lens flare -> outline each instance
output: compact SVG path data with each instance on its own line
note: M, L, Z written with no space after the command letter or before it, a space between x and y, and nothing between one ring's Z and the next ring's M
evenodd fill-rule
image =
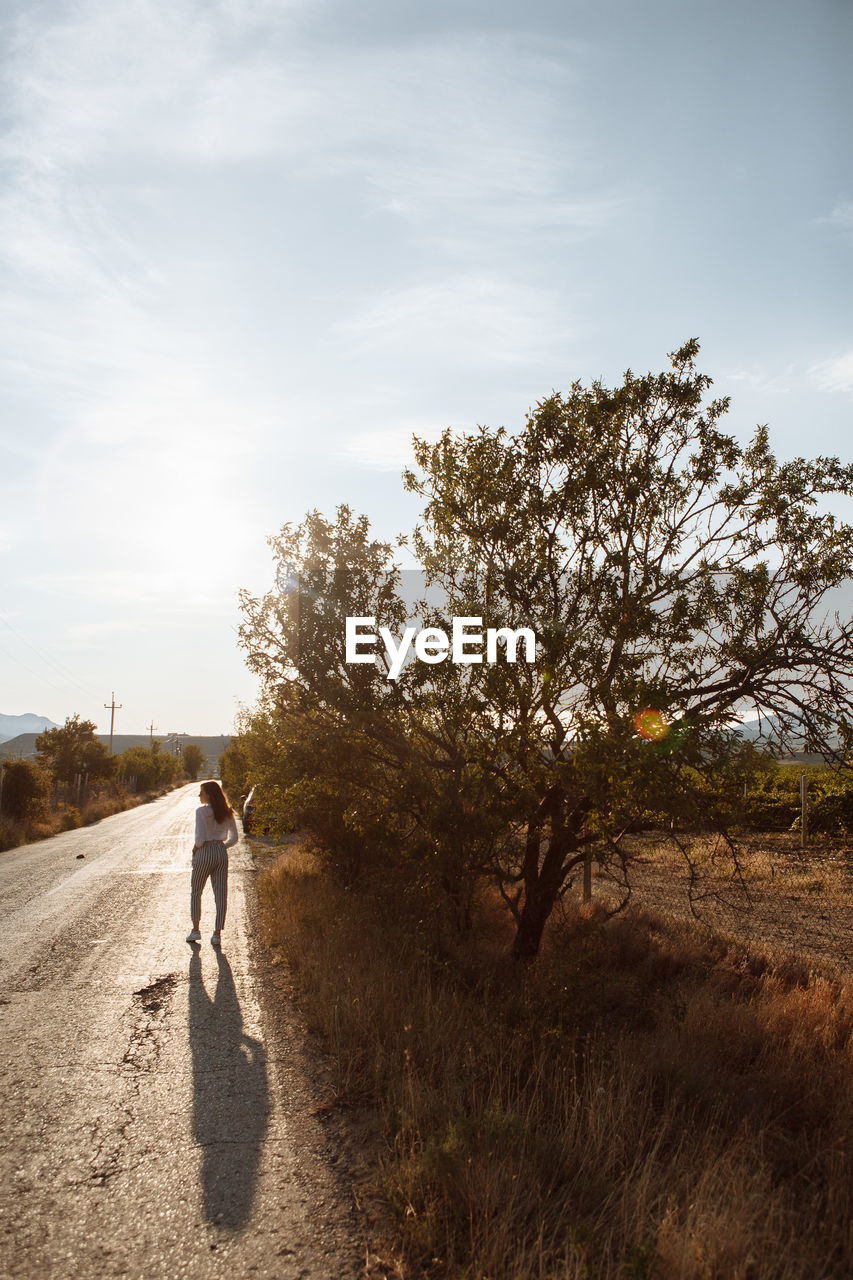
M669 731L670 724L660 711L647 707L636 714L633 721L635 730L639 736L645 740L658 742L665 738Z

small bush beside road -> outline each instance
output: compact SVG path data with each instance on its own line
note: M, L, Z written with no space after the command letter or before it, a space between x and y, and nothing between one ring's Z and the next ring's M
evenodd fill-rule
M11 760L3 766L1 799L2 813L12 822L23 823L36 818L43 812L48 800L51 784L51 778L48 772L32 761L22 760Z
M182 781L151 792L131 792L120 785L114 784L93 796L80 808L61 802L51 806L46 804L39 812L23 820L14 818L0 811L0 852L48 838L61 832L93 824L104 818L151 801L173 789L175 785L184 785Z

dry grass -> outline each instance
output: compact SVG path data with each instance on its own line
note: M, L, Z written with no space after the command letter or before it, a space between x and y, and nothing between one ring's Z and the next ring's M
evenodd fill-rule
M697 877L711 886L723 887L731 883L737 874L747 885L772 884L782 891L815 890L815 880L820 881L820 891L853 902L853 851L850 841L825 836L809 838L807 850L801 849L799 832L738 835L736 839L737 861L721 837L705 833L682 837ZM671 869L683 875L687 869L687 862L664 833L650 832L632 837L626 844L636 865L648 865Z
M296 848L263 874L261 884L270 936L291 964L304 1012L330 1047L338 1102L365 1112L378 1107L382 1122L375 1135L375 1177L397 1214L405 1246L399 1272L487 1280L608 1280L625 1277L694 1280L828 1280L853 1274L853 1192L848 1148L853 1112L853 987L789 966L775 968L732 947L642 915L605 922L594 909L568 911L553 924L538 964L526 971L505 960L507 925L499 903L482 898L474 933L464 945L444 932L435 913L416 912L400 885L385 883L357 893L332 883L306 853Z
M736 862L725 842L712 836L694 836L687 842L691 868L672 843L656 833L632 838L630 879L632 904L675 920L690 921L753 948L759 947L780 958L793 948L812 965L826 971L853 972L853 853L847 843L826 838L811 842L806 853L799 848L799 834L780 833L739 839ZM613 907L625 896L625 889L611 868L600 868L594 873L593 896ZM572 892L581 892L577 883Z
M134 793L122 787L113 789L96 798L91 798L80 810L75 806L61 803L46 811L39 817L21 821L0 814L0 852L48 838L61 832L93 824L106 817L152 801L172 788L150 793Z

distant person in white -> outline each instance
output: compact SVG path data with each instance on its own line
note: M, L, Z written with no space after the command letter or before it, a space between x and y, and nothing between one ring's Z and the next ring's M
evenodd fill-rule
M225 923L227 899L228 859L227 849L237 842L238 834L233 810L218 782L210 780L201 784L199 798L202 803L195 813L195 842L193 846L190 907L192 929L186 939L188 943L200 943L201 895L208 878L211 879L216 909L215 928L211 938L212 945L221 946L221 931Z

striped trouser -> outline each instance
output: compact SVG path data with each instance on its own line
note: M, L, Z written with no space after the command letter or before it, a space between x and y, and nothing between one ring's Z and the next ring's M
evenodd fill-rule
M227 900L228 856L225 846L222 841L210 841L202 844L192 856L191 892L190 905L191 918L193 922L199 921L201 913L201 895L208 878L211 878L216 909L215 931L220 931L225 923Z

